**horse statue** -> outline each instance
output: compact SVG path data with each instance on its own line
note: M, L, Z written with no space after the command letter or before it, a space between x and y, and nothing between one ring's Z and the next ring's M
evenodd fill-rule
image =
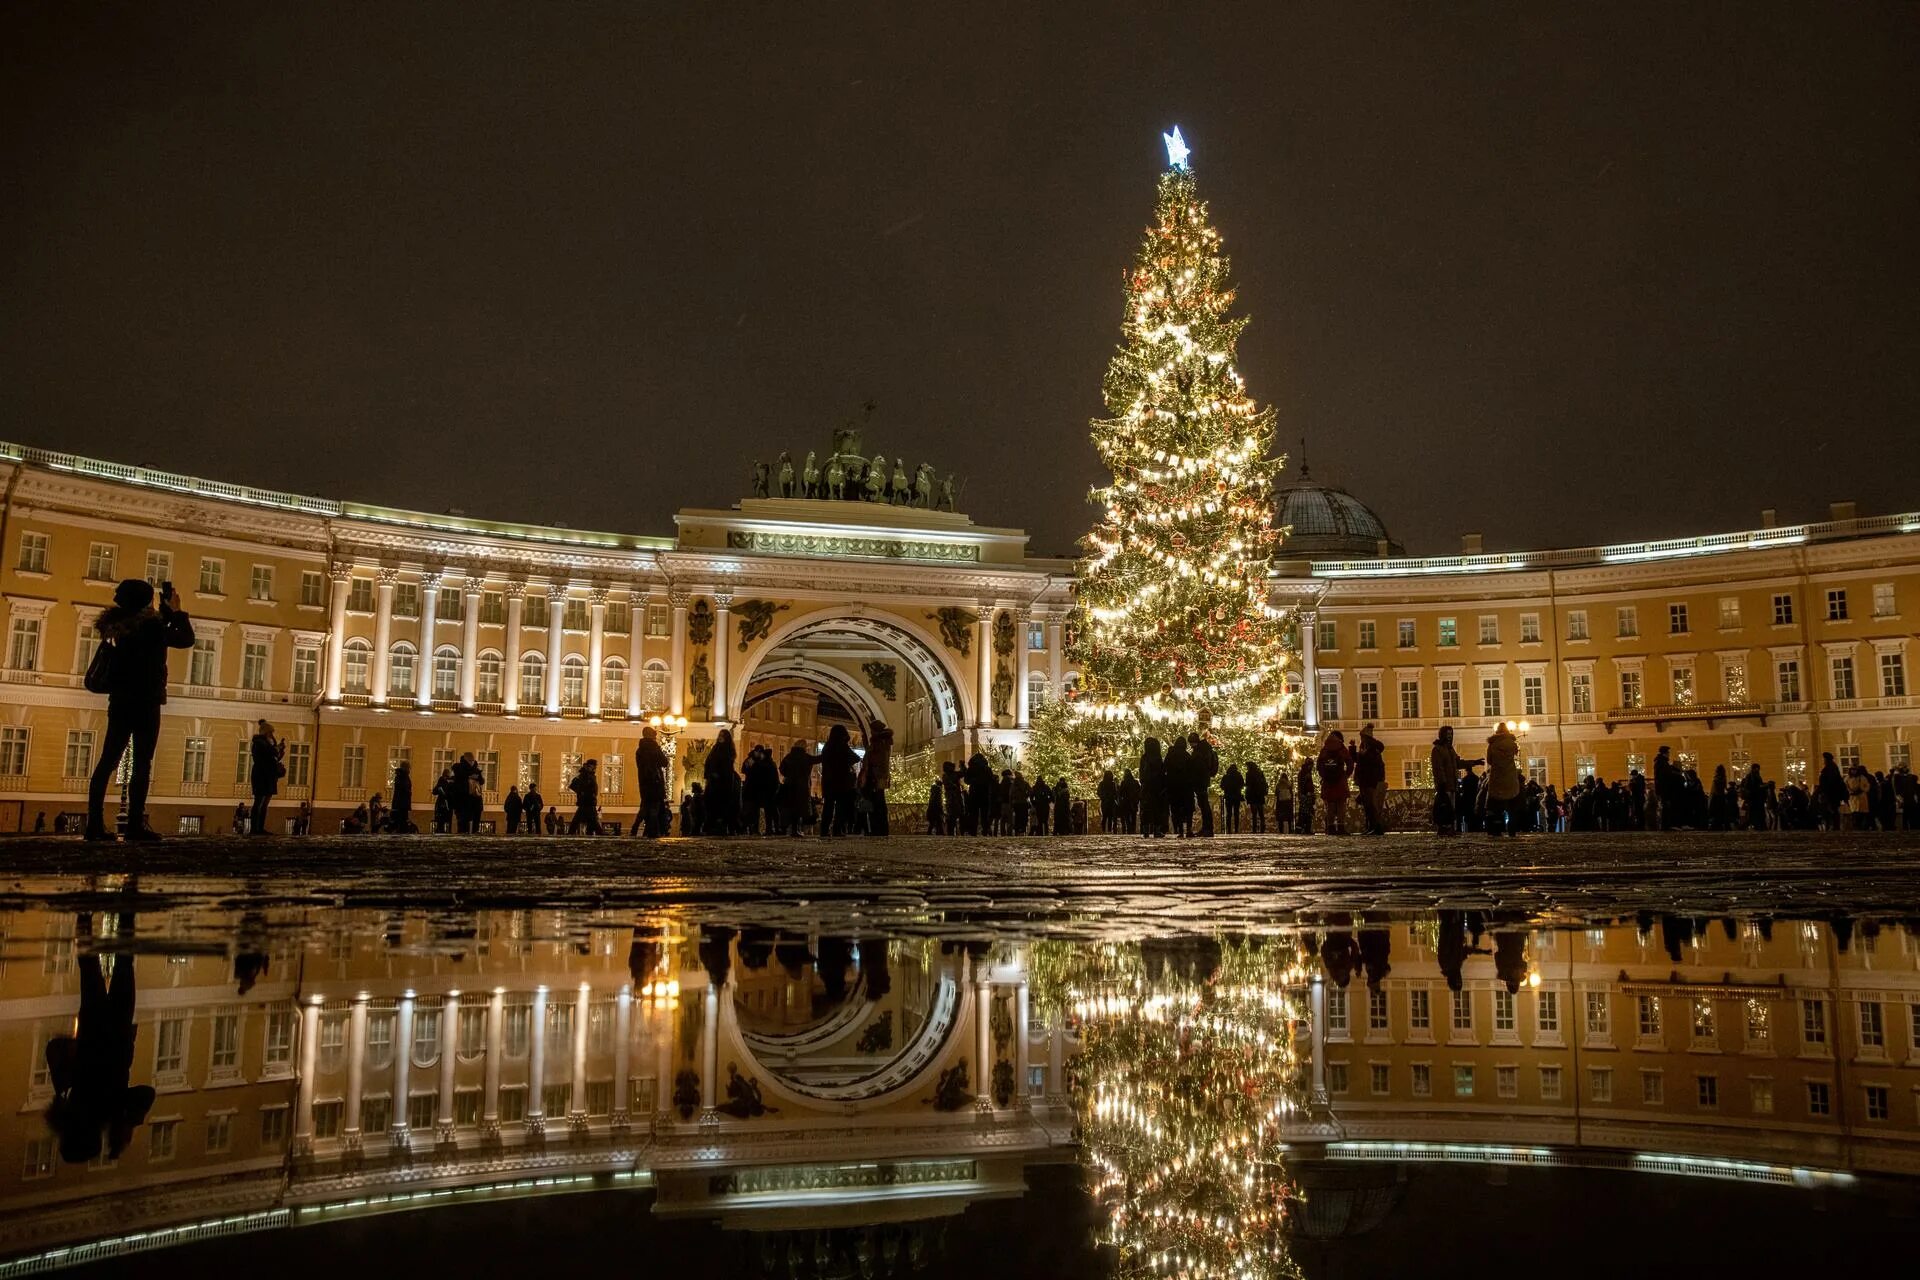
M932 509L934 502L934 473L930 464L922 462L917 469L913 484L914 491L912 505L925 509Z
M779 495L784 498L794 497L795 469L789 453L783 450L778 458L778 485Z
M820 470L817 464L815 451L810 450L806 457L802 473L802 495L808 497L824 496L820 493Z
M878 502L884 500L888 481L887 462L883 455L876 454L868 471L866 481L866 496L868 500Z
M845 493L846 469L837 455L830 458L826 471L825 490L821 496L836 499L844 499Z
M911 484L904 466L904 459L895 462L891 480L891 504L896 505L908 505L911 497Z

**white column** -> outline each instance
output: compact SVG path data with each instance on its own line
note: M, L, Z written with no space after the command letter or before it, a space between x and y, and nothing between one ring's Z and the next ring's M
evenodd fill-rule
M544 1103L544 1077L548 988L542 985L535 988L531 1019L529 1063L528 1100L526 1112L526 1125L529 1133L535 1135L544 1133L545 1124Z
M375 632L370 670L370 694L372 705L385 706L388 700L393 600L398 576L397 571L384 568L377 571Z
M453 1142L455 1126L454 1097L458 1042L458 1025L461 1001L459 991L453 990L444 997L441 1012L439 1074L436 1121L436 1141Z
M1049 1025L1047 1079L1047 1101L1050 1107L1059 1107L1065 1105L1065 1077L1064 1073L1065 1043L1064 1013L1056 1009L1051 1018Z
M630 1054L632 991L631 984L622 984L617 996L615 1018L614 1095L612 1107L611 1122L615 1129L625 1129L630 1123Z
M984 962L980 962L975 983L975 1018L976 1040L975 1065L977 1107L981 1110L992 1110L992 1070L993 1058L991 1036L992 989L987 968Z
M362 1101L369 995L360 992L353 1001L349 1020L347 1094L344 1104L343 1139L348 1150L359 1150L362 1143Z
M482 579L468 575L463 584L462 652L459 685L459 704L464 709L472 709L476 704L479 613L482 596Z
M672 629L669 682L669 708L672 715L679 716L685 714L686 656L689 597L686 593L676 591L669 596L672 606Z
M568 1120L570 1128L582 1132L586 1127L586 1104L588 1025L591 1011L591 990L588 983L582 981L577 992L573 1030L571 1072L571 1096Z
M1310 981L1310 1015L1311 1025L1309 1106L1316 1109L1324 1109L1331 1104L1326 1084L1324 1047L1326 1006L1324 976L1316 973Z
M591 591L589 612L590 618L587 699L588 714L597 718L602 712L602 669L604 658L604 633L608 591L597 587Z
M508 582L504 589L507 613L502 698L503 712L514 713L519 710L519 687L525 584L520 582Z
M433 656L435 648L437 605L441 584L441 575L429 572L423 577L421 587L421 615L419 629L419 651L416 670L416 702L419 707L430 708L433 703Z
M504 1039L504 989L496 988L490 997L488 1011L486 1054L484 1073L483 1115L481 1128L484 1136L491 1137L497 1136L499 1131L499 1097Z
M714 598L716 606L715 631L713 647L713 671L714 691L710 717L715 721L726 721L728 709L728 657L731 638L729 632L729 613L732 596L731 592L716 592Z
M1049 618L1047 629L1050 669L1049 673L1054 696L1064 698L1064 640L1062 614L1056 613Z
M703 1002L701 1098L703 1121L716 1116L717 1028L719 1017L719 987L709 978Z
M410 990L403 994L397 1006L393 1051L392 1115L390 1125L391 1146L403 1149L410 1145L410 1087L415 993Z
M330 602L331 618L327 641L325 684L325 701L338 704L342 694L343 670L347 599L351 578L350 566L336 563L330 569Z
M1030 989L1028 980L1023 976L1016 989L1014 1018L1015 1022L1015 1107L1024 1110L1029 1104L1030 1047L1029 1042Z
M630 592L629 621L629 650L626 712L630 718L639 718L642 706L645 630L649 603L639 589Z
M1319 722L1319 704L1315 655L1316 610L1308 609L1299 613L1299 634L1302 656L1303 717L1306 728L1311 731L1317 729Z
M676 1011L674 1005L665 998L657 997L654 1008L656 1041L656 1127L670 1121L672 1115L674 1018Z
M1029 614L1023 610L1016 610L1013 614L1015 625L1016 653L1015 688L1015 710L1017 727L1024 729L1031 727L1031 712L1028 685L1030 670L1030 652L1028 638Z
M321 997L313 997L302 1010L300 1066L294 1122L294 1148L296 1155L311 1152L313 1140L313 1107L317 1061L318 1024L321 1008Z
M564 629L565 585L556 583L550 586L547 598L548 610L548 629L545 708L548 715L557 715L560 709L561 662L564 645Z
M994 608L990 602L982 602L978 615L976 644L978 648L977 723L981 728L990 728L994 723L991 688L993 676L992 625Z

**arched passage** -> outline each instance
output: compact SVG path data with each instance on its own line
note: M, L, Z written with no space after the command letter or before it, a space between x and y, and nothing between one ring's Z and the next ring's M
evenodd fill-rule
M937 737L956 732L974 721L974 691L955 675L937 638L914 621L895 615L856 608L807 614L774 629L748 652L732 679L727 705L745 707L751 686L762 677L762 668L784 670L788 675L815 674L832 665L809 652L813 646L826 648L841 640L871 643L909 671L928 694L931 736ZM875 716L898 728L901 707L875 697L857 677L838 671L863 705L847 704L848 711Z

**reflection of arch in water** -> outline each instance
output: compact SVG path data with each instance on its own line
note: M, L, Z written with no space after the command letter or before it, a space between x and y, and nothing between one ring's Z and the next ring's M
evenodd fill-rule
M749 1047L769 1054L802 1052L817 1045L828 1043L866 1020L878 1002L865 996L866 984L865 975L861 974L849 990L846 999L819 1022L787 1032L763 1032L742 1030L742 1038Z
M856 1078L825 1085L808 1084L784 1078L755 1054L742 1031L733 999L720 1000L720 1034L728 1049L744 1062L754 1063L767 1090L799 1105L838 1103L853 1111L863 1104L914 1090L927 1081L959 1042L953 1034L962 1013L962 988L950 972L939 975L927 1019L916 1036L893 1057Z
M974 696L970 686L953 672L938 637L917 623L893 614L869 613L857 605L845 611L827 611L805 615L775 628L749 651L732 680L727 706L743 706L747 687L759 676L761 664L777 649L815 635L847 634L880 643L906 664L930 691L934 705L936 734L954 733L975 720ZM866 704L878 712L878 705L869 697ZM850 704L848 710L858 713L860 709Z
M870 741L873 725L887 721L874 693L843 671L825 664L809 661L802 655L769 660L753 674L738 704L738 715L742 720L754 705L784 692L827 693L860 723L860 741Z

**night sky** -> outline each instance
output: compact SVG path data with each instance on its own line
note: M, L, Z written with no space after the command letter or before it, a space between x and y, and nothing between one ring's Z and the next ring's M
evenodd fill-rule
M1180 122L1253 321L1239 354L1252 394L1279 409L1281 444L1371 503L1411 551L1441 553L1478 528L1491 550L1750 528L1766 505L1803 520L1848 497L1870 513L1919 507L1920 5L1552 5L988 4L74 4L10 3L0 15L0 437L242 482L475 516L669 534L671 511L744 497L752 457L827 445L832 426L875 401L867 448L959 471L975 519L1029 528L1035 552L1065 552L1093 519L1084 491L1104 478L1086 435L1120 319L1122 274L1150 217L1162 129Z

